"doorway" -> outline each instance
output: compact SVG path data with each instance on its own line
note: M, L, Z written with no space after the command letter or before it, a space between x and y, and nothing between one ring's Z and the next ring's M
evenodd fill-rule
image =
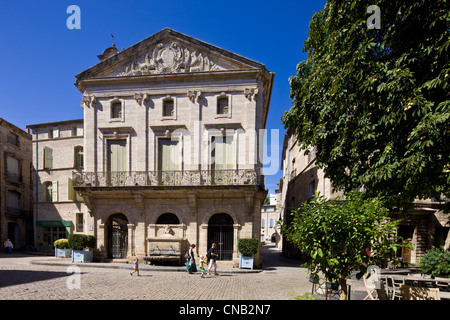
M212 243L216 243L217 254L219 255L217 260L232 260L233 254L233 241L234 235L233 224L233 220L230 215L223 213L218 214L214 214L209 220L208 225L208 249L210 248Z
M416 229L412 226L399 226L397 233L398 235L399 236L403 238L403 240L410 239L410 243L411 243L414 233L414 229ZM401 250L397 251L397 257L402 259L404 262L411 263L411 249L402 246Z
M107 223L108 232L107 233L108 238L107 242L108 254L108 258L117 259L124 259L127 257L128 239L128 230L127 223L128 225L128 220L124 214L118 213L110 216Z
M7 236L10 241L11 241L14 247L19 247L19 225L16 223L12 222L8 222L7 229Z

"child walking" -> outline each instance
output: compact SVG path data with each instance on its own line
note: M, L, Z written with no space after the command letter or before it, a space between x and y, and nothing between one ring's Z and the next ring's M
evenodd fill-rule
M139 271L139 260L136 256L136 258L134 262L134 271L130 273L131 277L133 274L133 273L137 272L137 275L140 276Z
M204 272L206 271L205 268L206 263L207 265L206 257L202 255L200 258L199 266L201 273L201 277L204 278Z

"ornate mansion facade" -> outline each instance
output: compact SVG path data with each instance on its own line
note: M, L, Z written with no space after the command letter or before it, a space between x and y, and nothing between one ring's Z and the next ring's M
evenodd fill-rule
M239 238L260 238L261 208L266 195L262 171L262 132L265 128L270 101L274 75L261 64L170 29L165 29L120 52L113 46L98 56L101 62L76 75L76 86L82 92L83 121L62 123L71 127L72 133L64 142L68 149L57 161L53 150L54 163L66 157L68 162L60 166L71 170L46 169L35 163L36 176L53 182L48 170L53 170L60 175L57 187L63 192L57 201L39 201L34 204L39 213L37 225L46 226L46 221L62 220L67 233L84 233L96 236L97 246L93 253L97 260L128 258L132 256L147 257L163 252L182 258L189 245L195 244L197 255L205 255L212 242L218 244L220 260L234 264L238 261L237 242ZM44 162L46 150L59 138L48 138L37 145L39 130L46 134L58 124L33 125L33 149ZM259 252L255 257L255 265L261 264ZM42 192L51 194L41 187Z

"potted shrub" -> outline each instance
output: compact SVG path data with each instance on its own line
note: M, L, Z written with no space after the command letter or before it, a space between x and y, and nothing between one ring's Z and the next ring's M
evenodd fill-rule
M72 262L82 262L93 261L93 253L92 249L96 246L96 239L94 236L81 234L69 234L69 245L72 249ZM92 250L86 250L87 248Z
M258 239L254 238L245 238L241 239L238 239L238 252L240 253L239 264L239 268L248 268L253 269L253 262L254 260L253 255L257 253L258 251L259 244Z
M54 242L55 250L55 257L58 257L67 258L71 256L71 252L72 250L70 248L68 239L59 239Z

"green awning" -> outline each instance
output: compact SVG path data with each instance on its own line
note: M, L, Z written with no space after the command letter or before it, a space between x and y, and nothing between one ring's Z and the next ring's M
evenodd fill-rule
M71 225L71 221L66 221L62 220L60 221L38 221L36 222L36 226L41 227L70 227Z

